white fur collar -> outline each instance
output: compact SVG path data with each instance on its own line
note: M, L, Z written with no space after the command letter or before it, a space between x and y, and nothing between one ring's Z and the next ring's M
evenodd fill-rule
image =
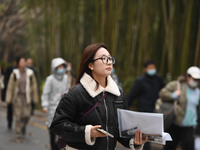
M84 74L80 80L80 82L89 94L90 96L94 98L95 97L101 93L101 92L105 91L117 96L120 96L120 92L118 87L116 83L114 81L111 76L108 76L107 79L107 85L104 89L103 87L99 85L99 87L96 91L96 83L94 79L89 75L86 73L84 73Z
M14 69L13 71L15 74L17 79L21 78L20 77L20 73L19 69ZM33 74L33 71L31 69L27 68L26 69L27 76L29 76Z

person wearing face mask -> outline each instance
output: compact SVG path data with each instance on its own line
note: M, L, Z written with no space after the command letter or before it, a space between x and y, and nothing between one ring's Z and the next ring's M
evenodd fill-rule
M138 103L137 110L140 112L148 112L152 113L153 112L155 107L155 103L158 98L159 91L163 88L165 84L164 83L161 77L157 75L157 73L156 66L154 61L149 60L144 63L144 73L140 76L137 78L132 87L127 98L129 108L131 107L133 102L136 98L138 99ZM147 142L144 146L144 150L150 150L150 144L148 143Z
M139 112L153 112L154 110L156 99L157 101L159 91L164 87L164 83L161 77L157 75L157 73L156 66L154 61L146 61L144 64L144 74L143 74L137 78L132 87L129 93L128 98L128 106L130 107L135 99L138 98L138 106L137 108Z
M61 58L55 58L52 60L51 67L52 74L47 77L45 83L43 90L42 96L41 97L43 110L47 115L47 126L49 127L52 121L54 113L59 102L63 94L67 92L70 87L70 83L67 75L65 74L66 72L67 65L65 60ZM51 150L59 150L59 149L56 144L56 135L49 130L50 138Z
M167 132L170 133L171 136L173 140L172 142L168 142L165 147L164 150L175 150L180 141L181 143L182 150L194 150L194 140L195 130L194 130L197 124L197 120L198 116L197 109L199 105L200 95L200 91L198 87L198 83L200 79L200 70L197 66L193 66L188 68L186 73L185 76L181 76L177 79L179 80L169 82L159 93L160 97L163 101L176 101L176 107L174 107L175 114L175 118L173 123ZM178 90L177 88L178 82L180 86Z

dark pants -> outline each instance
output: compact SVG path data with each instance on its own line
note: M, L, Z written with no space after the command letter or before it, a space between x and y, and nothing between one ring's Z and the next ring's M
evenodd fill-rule
M166 147L165 145L164 150L176 150L177 145L178 147L179 142L181 142L181 146L182 150L194 150L194 141L195 131L193 127L180 127L176 125L172 124L172 125L167 132L171 135L173 141L170 141L166 142Z
M13 104L11 103L7 105L7 116L8 128L11 129L12 128L13 116Z
M31 103L31 115L33 116L34 115L35 105L32 101Z
M60 150L57 145L56 140L56 136L49 128L50 140L51 150Z

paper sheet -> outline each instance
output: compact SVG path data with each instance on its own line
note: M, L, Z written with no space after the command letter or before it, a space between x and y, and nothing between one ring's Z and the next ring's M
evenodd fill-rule
M150 142L157 143L165 145L166 143L166 141L172 141L171 136L163 131L163 114L155 113L146 113L131 111L122 109L118 109L118 116L119 128L120 136L123 137L129 138L134 137L134 135L137 131L138 130L142 130L143 135L146 136L148 135L149 139L148 141Z

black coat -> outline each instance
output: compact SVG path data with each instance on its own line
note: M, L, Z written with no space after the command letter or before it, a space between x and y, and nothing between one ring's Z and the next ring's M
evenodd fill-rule
M96 96L97 97L92 98L85 89L82 84L79 83L72 88L61 100L56 110L54 118L50 128L54 133L60 136L67 141L67 144L72 147L83 150L107 150L105 149L114 150L115 148L117 140L125 146L129 148L129 139L124 139L119 137L118 128L117 112L117 108L126 108L126 100L125 102L123 91L120 89L121 96L116 96L110 93L106 92L106 96L105 101L101 100L102 98L103 92ZM106 137L101 138L97 138L95 144L92 146L86 144L85 139L85 125L101 125L104 130L108 129L108 132L114 135L114 138ZM102 102L91 113L81 120L80 119L88 110L94 106L97 101ZM106 113L106 108L107 110L107 116Z
M11 74L15 68L14 66L11 66L7 68L4 75L4 86L5 86L3 90L2 91L2 99L1 97L2 101L5 101L6 99L6 92L9 80Z
M152 77L147 75L148 74L143 74L136 80L130 91L128 99L128 106L131 106L132 103L135 98L138 98L138 111L143 112L153 112L155 107L155 103L159 96L159 91L164 87L164 83L162 79L162 78L157 75L156 75Z

